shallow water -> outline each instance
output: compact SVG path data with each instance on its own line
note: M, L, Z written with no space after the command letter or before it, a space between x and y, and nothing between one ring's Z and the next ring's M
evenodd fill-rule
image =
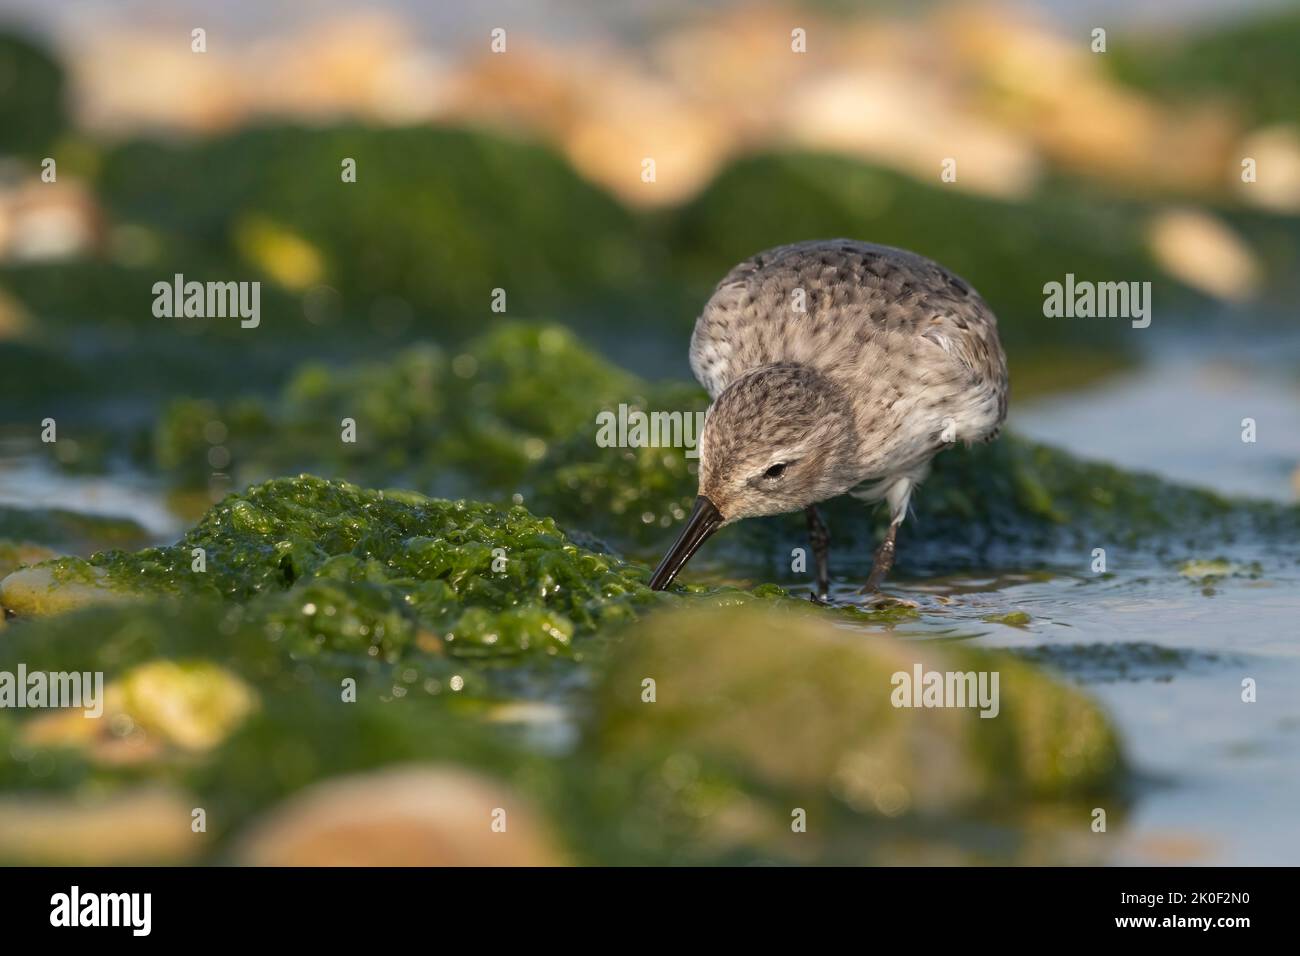
M1011 407L1010 427L1029 438L1057 445L1084 457L1106 460L1122 467L1156 472L1174 481L1213 489L1225 494L1292 502L1300 499L1300 337L1273 333L1170 339L1135 372L1107 380L1086 389ZM1243 442L1243 419L1255 421L1255 442Z
M19 450L0 454L0 503L26 509L68 509L88 514L130 517L140 524L150 536L159 542L174 540L184 532L185 522L166 505L161 486L137 471L127 470L102 475L66 473L52 467L43 459L30 452Z
M1114 859L1127 863L1282 864L1300 859L1300 827L1295 824L1295 794L1300 791L1300 641L1296 640L1300 609L1300 566L1279 564L1265 568L1258 578L1236 577L1218 580L1210 594L1175 568L1152 566L1106 577L1046 572L963 575L919 582L898 582L890 591L920 604L921 620L897 626L895 635L918 640L968 640L987 646L1032 649L1033 658L1081 684L1103 701L1117 722L1140 777L1135 803L1123 829L1112 829ZM1022 628L984 619L1024 611L1030 618ZM833 589L833 599L855 600L858 582L843 582ZM1242 679L1256 680L1257 702L1242 703Z

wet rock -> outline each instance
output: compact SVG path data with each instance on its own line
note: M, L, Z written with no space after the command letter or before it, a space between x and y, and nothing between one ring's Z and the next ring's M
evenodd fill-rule
M1180 575L1194 582L1208 585L1229 577L1239 577L1258 578L1262 572L1262 567L1259 562L1241 563L1219 559L1195 559L1182 562L1178 568Z
M234 857L240 863L263 866L560 866L565 859L525 800L488 778L454 766L416 765L326 780L294 795L255 824L237 842Z
M57 556L57 552L50 548L28 542L0 540L0 580L19 567L48 560Z
M64 558L10 575L2 591L6 605L23 614L49 614L99 600L122 600L147 594L242 604L264 619L277 637L306 654L341 651L394 659L410 648L469 656L500 656L526 652L567 653L573 638L631 618L637 609L658 599L645 585L646 570L572 544L549 518L538 518L521 508L428 498L415 492L366 490L344 482L302 476L265 483L219 502L177 545L134 552L104 552L87 559ZM204 556L202 570L196 569L196 551Z
M80 566L77 573L70 573L71 564L60 568L49 564L23 568L9 574L0 581L0 608L14 616L37 617L62 613L93 604L120 603L139 597L131 589L111 583L106 569Z
M1005 824L1024 820L1032 806L1115 793L1124 776L1120 745L1109 719L1088 697L1009 655L971 651L946 644L906 642L839 629L811 613L733 610L668 612L649 618L630 632L601 682L589 728L589 746L601 764L641 766L657 788L696 794L697 806L685 812L713 816L703 795L736 786L750 812L779 823L795 807L822 807L828 802L875 821L972 818L995 806ZM902 677L911 682L919 667L924 672L985 674L993 706L900 707Z

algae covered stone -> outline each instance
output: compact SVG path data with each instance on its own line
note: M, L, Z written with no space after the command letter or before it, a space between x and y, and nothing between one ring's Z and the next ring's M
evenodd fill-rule
M191 483L207 478L208 428L219 421L235 473L250 481L301 469L323 470L358 481L395 481L450 494L462 491L512 493L555 442L583 434L594 448L596 411L636 399L645 383L597 356L569 330L553 324L505 322L453 351L428 343L415 344L384 360L370 360L340 367L317 362L304 363L274 400L242 399L222 404L180 399L168 408L154 434L156 464L179 481ZM348 417L357 422L356 442L341 443L332 424Z
M27 617L35 617L61 613L88 605L118 603L139 597L130 589L116 587L109 582L109 575L105 569L84 564L80 559L55 559L50 563L17 569L0 580L0 609L7 613Z
M224 499L175 545L136 552L104 552L87 559L63 558L19 573L41 575L41 602L26 599L20 610L35 614L59 609L60 587L81 599L91 594L109 598L168 596L240 604L300 652L344 651L392 659L414 650L496 656L536 649L554 653L567 649L573 637L631 618L636 607L656 600L644 584L645 570L573 544L550 519L536 517L523 508L429 498L412 492L366 490L344 482L304 476L271 481Z
M17 568L26 565L48 560L57 556L57 552L47 547L26 542L20 542L5 540L0 540L0 580Z
M840 629L810 613L729 609L662 613L646 619L622 643L598 689L589 742L602 761L641 764L666 772L683 761L730 775L795 807L832 799L859 814L879 818L948 816L1112 793L1122 779L1122 758L1116 733L1102 711L1084 694L1007 655L897 640ZM898 674L911 676L918 666L926 672L998 675L993 708L967 706L897 707Z

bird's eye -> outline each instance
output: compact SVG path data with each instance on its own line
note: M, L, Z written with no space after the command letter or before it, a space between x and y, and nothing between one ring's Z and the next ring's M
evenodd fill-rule
M786 463L777 463L768 468L763 475L769 479L777 479L783 474L787 466Z

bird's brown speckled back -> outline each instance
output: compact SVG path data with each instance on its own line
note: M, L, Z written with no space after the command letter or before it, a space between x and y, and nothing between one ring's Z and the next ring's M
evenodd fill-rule
M968 283L933 261L904 250L846 239L805 242L767 250L739 264L720 282L697 322L691 342L691 367L713 399L746 371L781 362L812 366L844 387L854 400L864 441L863 472L883 476L928 459L942 445L945 426L964 442L995 437L1006 415L1008 387L1006 363L991 310Z

